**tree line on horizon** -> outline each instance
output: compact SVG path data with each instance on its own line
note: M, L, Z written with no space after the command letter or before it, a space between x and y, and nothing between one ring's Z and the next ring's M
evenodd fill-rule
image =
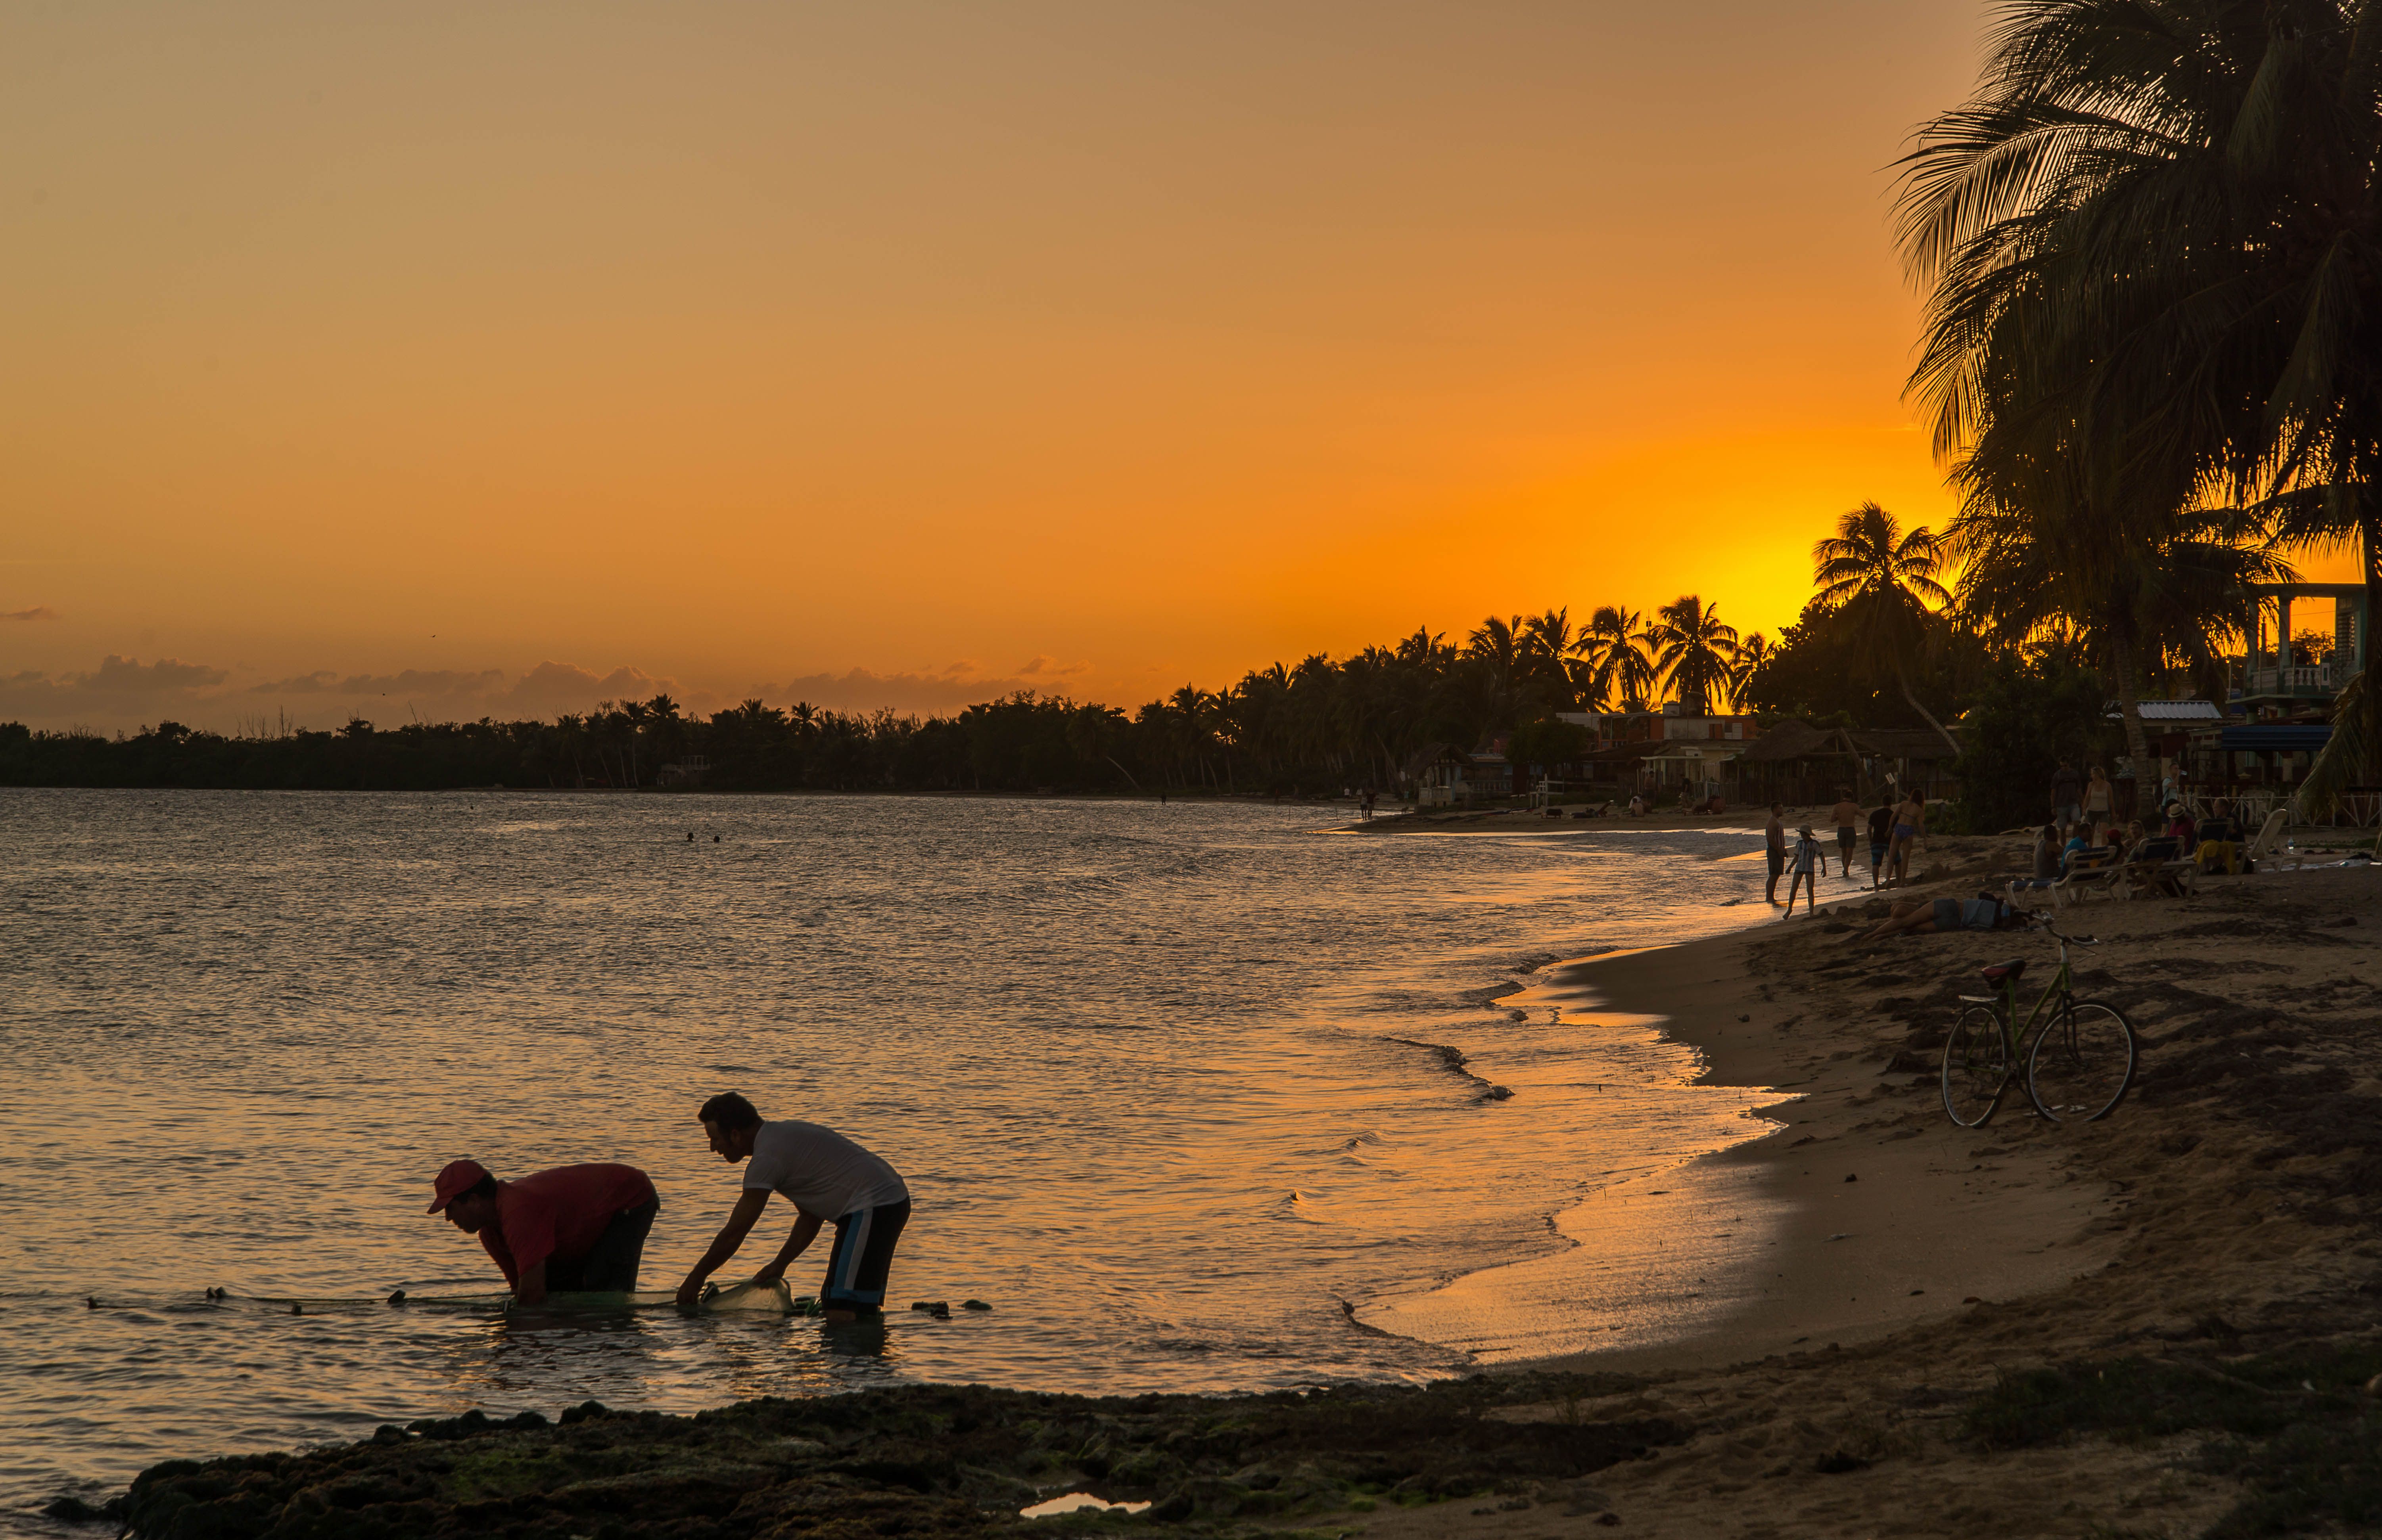
M701 786L725 790L1013 790L1049 788L1306 795L1363 787L1394 790L1435 750L1472 751L1501 736L1524 764L1578 764L1597 746L1597 736L1563 714L1659 711L1669 702L1692 715L1728 711L1875 726L1942 726L1971 667L1943 666L1957 649L1934 537L1865 504L1815 547L1811 600L1777 642L1738 631L1696 593L1644 612L1621 604L1598 605L1578 625L1567 607L1485 618L1459 642L1429 629L1336 659L1320 653L1257 670L1216 691L1187 685L1132 710L1025 691L929 717L746 701L702 718L665 693L539 721L411 724L385 730L358 716L334 731L283 728L229 737L168 722L118 738L0 725L0 783L433 789L464 786L636 788L693 784L684 768L701 757ZM1914 669L1899 649L1908 642L1933 664Z

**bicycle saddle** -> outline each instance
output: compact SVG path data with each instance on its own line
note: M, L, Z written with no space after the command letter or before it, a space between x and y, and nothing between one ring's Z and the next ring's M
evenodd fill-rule
M2027 959L2016 959L1985 967L1982 970L1983 976L1988 984L1998 984L2006 981L2015 981L2022 975L2027 966Z

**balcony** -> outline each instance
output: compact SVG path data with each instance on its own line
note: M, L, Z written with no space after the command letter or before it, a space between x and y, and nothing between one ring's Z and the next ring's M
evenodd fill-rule
M2329 661L2325 664L2252 668L2246 671L2247 688L2237 693L2237 698L2328 701L2337 695L2348 670Z

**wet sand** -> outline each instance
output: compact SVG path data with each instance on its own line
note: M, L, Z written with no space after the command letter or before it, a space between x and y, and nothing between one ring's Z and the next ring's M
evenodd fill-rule
M1870 896L1829 904L1833 915L1566 969L1564 984L1619 1006L1661 1005L1670 1032L1704 1052L1711 1077L1778 1087L1786 1128L1646 1186L1741 1192L1771 1206L1774 1265L1740 1269L1695 1334L1666 1344L1543 1357L1529 1368L1639 1372L1645 1387L1582 1406L1550 1406L1505 1416L1676 1416L1700 1424L1693 1439L1599 1475L1594 1488L1633 1533L1668 1536L2194 1534L2259 1493L2199 1467L2200 1436L2077 1437L1995 1451L1964 1436L1960 1413L2013 1371L2121 1355L2205 1373L2280 1355L2358 1362L2382 1343L2374 1166L2382 1126L2382 868L2289 871L2211 882L2191 901L2099 902L2061 911L2061 929L2100 934L2108 945L2077 956L2078 991L2125 1008L2145 1044L2135 1090L2106 1122L2053 1128L2008 1103L1986 1130L1959 1131L1944 1116L1933 1070L1944 1025L1983 963L2024 956L2035 984L2050 976L2057 952L2040 934L1959 934L1848 945ZM1581 1518L1546 1502L1527 1511L1448 1504L1364 1522L1365 1534L1535 1536L1576 1533ZM1936 892L1963 892L2008 857L1991 842L1942 842ZM1600 1240L1627 1248L1624 1227L1588 1220L1597 1200L1564 1218L1580 1249L1546 1264L1591 1274ZM1611 1207L1646 1213L1651 1196L1614 1193Z

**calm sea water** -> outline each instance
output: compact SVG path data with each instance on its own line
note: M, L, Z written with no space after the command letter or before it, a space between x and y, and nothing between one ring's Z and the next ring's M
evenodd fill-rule
M911 1377L1083 1390L1234 1389L1455 1372L1451 1350L1364 1329L1343 1308L1548 1250L1547 1216L1595 1186L1749 1136L1749 1093L1688 1085L1695 1061L1644 1026L1515 1019L1488 999L1543 960L1707 935L1762 914L1754 833L1350 836L1313 808L1055 801L2 791L0 819L0 1509L9 1525L62 1490L105 1493L156 1459L338 1440L421 1415L606 1403L674 1410ZM737 1174L706 1153L694 1108L725 1088L851 1132L906 1172L917 1211L896 1264L892 1300L984 1298L995 1311L941 1321L897 1310L882 1332L854 1334L799 1317L386 1307L387 1292L472 1297L495 1279L477 1244L422 1212L436 1167L467 1154L509 1175L585 1159L638 1163L664 1194L645 1264L646 1287L673 1286L733 1202Z

